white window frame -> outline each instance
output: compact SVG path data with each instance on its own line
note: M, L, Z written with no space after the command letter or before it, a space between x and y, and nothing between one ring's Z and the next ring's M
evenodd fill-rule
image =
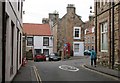
M80 52L79 51L79 43L75 43L74 46L74 52ZM77 45L78 45L78 46L77 47ZM77 51L76 50L77 48Z
M100 43L101 47L101 52L108 52L108 24L109 23L105 22L100 24L101 32L100 36L101 36L101 45ZM104 38L105 39L107 40L103 40L103 38L102 34L103 35L107 38ZM103 46L105 46L105 44L107 48L105 49L103 49ZM103 44L102 41L107 42L103 45Z
M74 27L74 30L73 35L74 39L81 39L81 27ZM75 37L75 30L78 29L79 31L79 37Z
M92 33L96 32L95 31L95 27L92 27Z
M85 29L85 35L87 33L87 29Z

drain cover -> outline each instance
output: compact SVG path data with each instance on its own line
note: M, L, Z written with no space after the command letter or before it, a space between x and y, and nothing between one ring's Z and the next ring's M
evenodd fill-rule
M63 65L59 66L60 69L70 71L74 71L75 72L79 70L79 69L73 66L66 65Z

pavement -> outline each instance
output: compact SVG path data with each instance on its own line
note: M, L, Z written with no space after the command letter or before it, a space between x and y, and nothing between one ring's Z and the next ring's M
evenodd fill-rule
M113 69L108 68L100 65L95 66L97 67L91 66L91 65L87 63L88 64L84 64L84 68L85 67L92 70L102 73L112 76L118 78L119 82L120 80L120 71ZM76 57L71 57L70 60L79 59L84 59L90 57L88 56L74 56Z
M95 67L88 64L85 64L84 67L85 67L92 70L102 73L112 76L118 78L119 82L120 80L120 71L111 69L100 65L98 65Z
M36 80L35 76L36 78L33 67L34 63L33 61L28 61L28 63L24 66L22 66L14 78L12 82L15 83L13 82L20 81L30 81L31 82L36 81ZM120 80L120 71L115 70L111 69L98 65L96 67L92 66L89 64L84 64L84 67L89 69L95 71L109 75L114 77L118 78L119 82ZM81 59L88 58L86 56L84 57L72 57L67 60Z
M14 83L19 82L23 81L33 83L31 82L36 81L36 77L35 79L36 76L35 75L33 65L34 67L34 62L32 61L28 61L27 64L26 63L23 67L22 65L19 71L18 71L16 75L12 81L12 83L16 82Z

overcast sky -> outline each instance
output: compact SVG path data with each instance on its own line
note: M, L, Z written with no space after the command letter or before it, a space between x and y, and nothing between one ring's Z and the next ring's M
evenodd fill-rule
M23 16L23 22L26 23L40 23L41 25L42 21L42 18L48 18L48 14L51 13L53 13L55 10L58 11L60 19L61 18L66 14L66 8L68 4L74 4L76 8L76 14L80 16L82 16L82 20L85 21L89 20L88 19L88 17L90 13L90 6L94 7L94 0L25 0L23 7L23 9L25 12L25 14Z

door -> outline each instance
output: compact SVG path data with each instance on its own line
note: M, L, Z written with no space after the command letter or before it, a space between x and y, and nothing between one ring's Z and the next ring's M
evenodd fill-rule
M84 56L84 43L82 42L74 42L73 44L73 48L74 56Z

